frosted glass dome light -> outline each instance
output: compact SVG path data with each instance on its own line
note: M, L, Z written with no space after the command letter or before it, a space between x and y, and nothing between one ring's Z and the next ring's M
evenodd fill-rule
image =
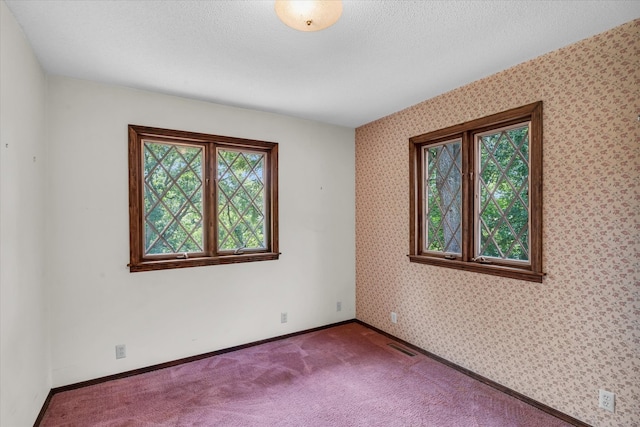
M341 15L343 9L341 0L275 0L275 11L279 18L288 26L296 30L308 32L315 31L319 31L329 27L337 22Z

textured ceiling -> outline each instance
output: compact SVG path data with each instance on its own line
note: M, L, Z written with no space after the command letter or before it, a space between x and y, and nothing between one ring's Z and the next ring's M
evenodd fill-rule
M273 1L222 1L6 0L7 5L23 28L41 63L48 73L148 90L293 116L351 127L356 127L460 86L636 18L640 17L640 1L406 1L344 0L343 15L335 26L320 32L298 32L281 23L276 16Z

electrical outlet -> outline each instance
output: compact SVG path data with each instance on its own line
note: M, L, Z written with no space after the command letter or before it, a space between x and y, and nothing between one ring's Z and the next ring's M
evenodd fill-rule
M126 358L126 345L122 344L123 345L116 345L115 348L116 355L116 359L119 359Z
M615 394L606 390L600 389L599 392L599 407L611 412L615 412Z
M393 312L391 312L391 322L395 324L396 322L397 324L397 313Z
M287 323L288 319L287 313L286 312L282 312L284 313L281 313L281 323Z
M342 308L342 304L341 301L337 301L336 306L336 311L339 312L340 312Z

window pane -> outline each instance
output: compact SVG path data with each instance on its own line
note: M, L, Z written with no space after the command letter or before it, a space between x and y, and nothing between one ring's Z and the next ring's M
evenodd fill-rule
M203 252L204 245L203 224L203 193L202 184L204 151L203 147L144 141L143 159L144 173L144 255Z
M424 214L425 222L424 250L457 254L461 254L461 163L462 159L461 152L461 141L457 140L440 145L423 147L425 169L424 184L426 201Z
M218 193L217 207L218 211L218 249L222 251L241 249L266 249L265 234L265 179L264 175L265 161L265 153L247 152L219 149L217 155L217 171Z
M508 260L529 261L529 244L528 240L529 222L529 200L528 196L529 186L529 122L513 127L495 131L476 136L479 159L479 178L478 182L479 202L479 227L478 244L476 256L492 257Z

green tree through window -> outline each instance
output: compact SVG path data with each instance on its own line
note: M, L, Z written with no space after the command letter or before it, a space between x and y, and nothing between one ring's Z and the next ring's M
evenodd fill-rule
M461 254L461 164L462 160L461 145L461 140L456 140L451 142L423 148L426 159L426 178L425 187L427 191L427 201L425 206L427 222L425 244L425 250Z
M264 208L265 204L264 189L264 153L252 153L230 150L218 150L218 179L218 249L225 250L261 249L265 246Z
M529 216L528 190L529 164L528 148L529 144L529 123L513 128L490 132L476 137L480 161L478 188L480 203L479 221L480 233L476 255L488 257L521 261L528 261L529 246L528 242Z
M204 249L203 216L203 165L204 151L202 147L150 142L144 141L144 246L145 254L202 253Z

